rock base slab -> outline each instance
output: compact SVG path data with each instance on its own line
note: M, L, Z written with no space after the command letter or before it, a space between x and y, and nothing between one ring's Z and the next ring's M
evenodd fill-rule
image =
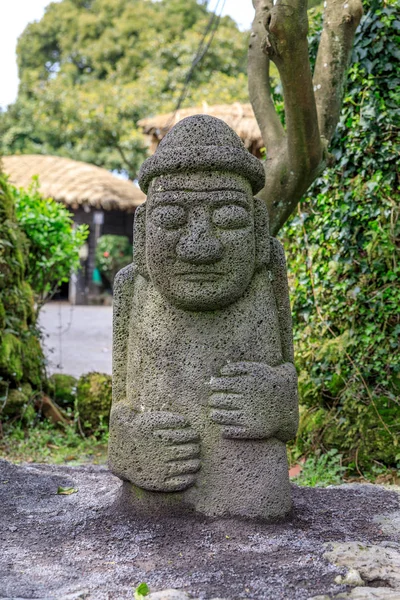
M379 588L352 587L345 583L349 569L357 569L364 581L368 573L352 558L348 564L349 544L357 542L364 548L373 548L363 554L383 557L387 555L395 558L400 551L400 534L395 525L399 518L400 505L398 492L371 485L351 485L322 489L293 487L294 512L291 521L275 524L227 519L210 519L192 516L164 518L137 517L118 503L121 482L103 467L94 466L76 467L49 465L14 465L0 460L0 503L1 509L0 598L117 600L132 597L138 583L146 582L153 593L173 588L190 597L205 600L220 598L228 599L305 600L317 597L332 598L336 596L361 600L378 597L400 600L396 577L388 564L381 564L387 578L374 571L375 585L379 582L384 595L374 597ZM69 495L56 494L59 487L78 489Z

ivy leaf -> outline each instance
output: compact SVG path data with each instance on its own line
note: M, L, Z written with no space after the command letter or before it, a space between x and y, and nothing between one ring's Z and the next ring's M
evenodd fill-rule
M68 487L63 487L59 486L57 490L57 494L60 495L70 495L78 492L78 488Z
M134 596L135 600L140 600L146 596L150 593L150 589L148 585L146 583L142 582L136 588L134 592Z

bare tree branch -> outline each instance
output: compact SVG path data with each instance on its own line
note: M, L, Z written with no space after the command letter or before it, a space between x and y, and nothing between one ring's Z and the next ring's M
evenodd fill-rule
M249 95L252 105L262 136L264 142L270 151L274 148L281 146L285 136L284 130L274 106L271 96L269 73L269 58L263 51L262 47L265 40L265 28L263 24L265 15L273 6L272 0L253 0L253 5L255 9L255 14L250 37L248 55L248 71Z
M266 146L266 185L259 195L266 203L269 211L271 232L274 236L290 216L302 196L317 176L325 168L325 150L338 121L346 71L356 28L362 13L361 0L327 0L324 26L313 83L309 59L307 36L308 29L307 0L277 0L274 6L273 0L253 0L255 14L249 47L248 67L250 99ZM282 85L285 109L286 133L277 121L277 116L271 97L269 79L269 60L273 61L278 69Z
M309 61L307 35L308 31L307 0L279 0L267 16L266 52L275 63L280 74L285 106L287 145L290 167L297 179L301 177L300 169L311 171L318 167L322 157L322 153L317 118L317 112L313 90L312 74Z
M349 63L355 32L363 13L361 0L327 0L324 15L324 23L314 73L314 86L320 132L329 143L333 135L339 118L347 69Z
M265 53L276 65L280 75L285 105L286 135L281 141L279 149L267 147L266 173L267 183L259 196L266 201L270 215L271 233L275 235L293 211L302 195L310 185L322 163L323 149L320 139L312 78L308 54L307 34L308 30L307 7L307 0L277 0L276 4L268 9L264 8L264 24L265 33L263 47Z

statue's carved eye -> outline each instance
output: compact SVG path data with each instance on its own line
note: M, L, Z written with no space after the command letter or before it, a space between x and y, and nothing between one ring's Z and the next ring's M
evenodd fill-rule
M213 215L213 223L218 227L225 229L236 229L248 226L250 222L250 214L244 207L236 205L227 205L214 210Z
M151 217L155 226L164 228L165 229L176 229L182 226L186 223L187 219L186 211L180 206L175 206L169 205L167 206L162 206L155 208L152 212Z

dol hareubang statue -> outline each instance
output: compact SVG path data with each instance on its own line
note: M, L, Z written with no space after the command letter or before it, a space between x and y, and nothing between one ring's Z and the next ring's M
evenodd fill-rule
M205 514L266 518L282 517L290 511L291 501L285 443L295 436L298 420L297 377L294 368L290 309L284 252L279 242L269 236L267 211L263 202L253 197L265 184L262 164L245 149L240 139L222 120L199 114L179 122L164 138L155 154L143 164L139 178L141 189L148 194L147 201L136 213L133 264L120 271L115 282L114 299L113 400L110 423L109 465L113 473L122 478L130 501L150 512L166 507L186 506Z

